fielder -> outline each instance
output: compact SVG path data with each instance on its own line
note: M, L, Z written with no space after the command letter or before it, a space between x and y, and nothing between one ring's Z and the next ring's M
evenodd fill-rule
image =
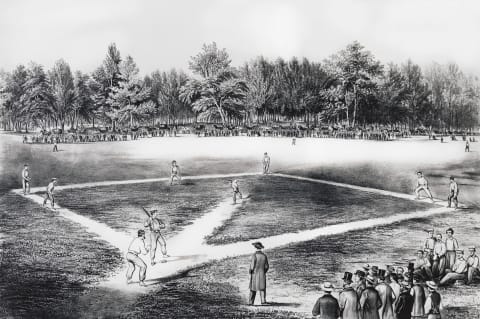
M267 152L265 152L264 155L262 162L263 164L263 174L267 174L271 171L269 171L270 163L270 157L269 157Z
M237 180L228 180L231 182L231 186L233 191L233 204L236 204L237 196L238 195L241 200L243 197L241 192L240 192Z
M449 188L450 192L448 196L448 206L446 207L450 208L452 200L453 200L455 209L459 208L458 207L458 196L459 190L458 185L455 180L453 176L451 176L450 179L450 183Z
M415 190L416 195L416 199L420 199L419 193L423 190L432 201L433 202L434 200L431 191L430 191L428 186L428 182L421 171L420 171L418 172L417 173L417 186Z
M43 204L43 206L44 208L46 204L48 200L49 200L51 204L51 208L54 210L55 199L54 196L54 191L57 181L57 179L56 178L52 178L50 183L49 183L47 187L46 194Z
M25 163L24 168L22 171L22 178L23 194L25 195L30 193L30 183L31 179L29 175L29 167L27 163L26 165Z
M180 172L179 165L178 167L176 160L172 161L171 174L170 185L173 185L173 180L175 179L179 181L179 182L181 181Z
M164 238L161 233L161 229L165 229L165 225L161 219L159 218L157 210L153 210L149 212L144 208L143 208L149 217L145 222L144 227L148 227L150 231L150 252L151 266L155 265L155 256L158 242L160 245L161 251L163 256L162 263L166 262L165 258L169 257L166 247L166 242Z
M146 271L147 267L145 263L139 256L141 254L145 255L148 253L148 249L145 246L145 230L138 230L136 239L134 238L129 247L127 252L126 257L128 263L128 267L126 275L127 279L127 284L132 283L132 277L135 270L137 266L139 269L139 286L147 286L144 282L146 275Z

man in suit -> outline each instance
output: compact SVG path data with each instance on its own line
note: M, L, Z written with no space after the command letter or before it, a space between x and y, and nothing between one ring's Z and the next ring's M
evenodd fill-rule
M269 269L269 265L267 257L262 251L264 247L262 243L258 242L251 243L257 250L252 257L250 266L249 270L250 274L250 293L249 304L254 306L254 303L257 291L260 293L261 302L262 306L266 304L266 274Z
M380 299L383 305L378 309L380 319L394 319L393 304L396 297L391 287L385 281L386 269L379 269L378 282L377 286L375 288L379 294Z
M413 297L410 293L410 286L408 282L404 282L404 283L401 287L400 294L397 299L395 306L395 311L397 318L395 319L411 319L411 315L414 302L414 298Z
M355 281L354 288L357 294L357 296L359 299L363 291L366 287L366 281L365 276L366 276L365 272L361 270L357 270L355 273Z
M413 285L410 291L410 293L414 300L412 310L412 318L423 318L425 314L424 305L426 300L426 296L424 288L420 285L420 278L415 276L413 279Z
M378 311L382 305L379 294L375 288L376 283L376 279L372 276L368 274L366 281L367 287L362 293L360 300L360 304L362 316L360 317L363 319L380 319Z
M450 282L454 282L457 280L463 280L467 279L468 266L467 262L464 258L464 254L463 250L457 250L457 254L455 264L453 265L451 270L447 270L447 272L445 276L440 280L439 285L445 285Z
M320 319L337 319L340 315L340 309L339 304L336 298L331 295L334 288L332 284L326 281L321 288L325 293L324 295L317 300L312 311L313 316L315 316Z
M343 291L339 294L339 303L341 318L348 319L360 319L359 308L359 303L357 294L353 286L352 281L353 274L349 272L345 272L343 279L344 283L344 287Z
M480 272L479 268L480 266L480 262L479 258L476 254L476 250L475 246L471 246L470 248L469 246L469 252L470 254L467 260L468 269L467 274L467 284L471 284L472 283L476 276L480 276Z

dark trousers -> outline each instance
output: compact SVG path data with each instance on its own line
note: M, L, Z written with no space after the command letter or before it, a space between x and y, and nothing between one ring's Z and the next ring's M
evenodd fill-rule
M451 204L452 200L453 200L455 208L459 207L458 206L458 198L457 200L458 195L453 192L451 192L448 197L448 207L451 207Z
M256 294L257 291L255 291L251 290L250 293L249 300L249 304L252 305L253 305L255 300ZM260 295L261 302L262 304L266 303L266 290L261 290L259 291Z

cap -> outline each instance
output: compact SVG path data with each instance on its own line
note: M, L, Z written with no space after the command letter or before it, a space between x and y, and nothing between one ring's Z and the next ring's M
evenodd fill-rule
M434 229L433 228L429 228L429 229L424 230L429 233L432 232L434 232Z
M475 251L476 249L476 247L475 246L471 246L467 249Z
M58 179L57 178L53 178L50 180L54 181Z
M464 251L462 250L456 250L456 253L464 254Z
M143 229L139 229L137 233L138 237L140 237L144 235L145 235L145 231Z
M363 267L364 271L367 272L370 270L370 265L369 264L365 264Z

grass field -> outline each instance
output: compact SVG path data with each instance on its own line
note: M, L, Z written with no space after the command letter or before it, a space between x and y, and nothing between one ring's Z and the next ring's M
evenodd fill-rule
M431 226L442 229L452 226L462 247L480 243L478 210L479 196L478 154L474 142L471 154L462 154L463 143L434 144L424 140L377 143L370 142L300 139L296 148L291 147L288 139L183 139L149 139L136 142L75 145L60 145L61 152L54 155L47 145L22 145L19 137L0 135L0 263L0 318L297 318L308 317L314 302L321 294L318 287L326 279L339 287L343 271L352 270L366 263L380 265L406 263L424 239L424 227ZM82 227L8 191L19 186L19 172L24 162L30 162L34 186L44 185L50 176L58 177L61 185L96 181L137 179L168 176L169 164L173 158L178 160L185 175L259 171L262 151L270 151L274 171L410 193L417 168L425 171L436 196L443 197L447 186L445 180L451 174L457 176L461 189L460 201L468 203L472 209L340 234L266 250L270 260L267 297L273 304L269 307L245 307L248 283L249 255L218 260L196 268L163 282L146 295L106 288L99 284L118 272L124 264L123 257L117 249L93 236ZM293 181L274 176L239 178L241 190L251 197L207 238L210 245L219 245L346 222L427 209L426 204L303 181ZM58 202L71 210L123 232L131 233L140 227L145 217L139 207L158 208L167 222L167 237L175 235L222 200L232 196L225 179L189 181L171 188L163 182L66 190L58 193ZM480 299L478 285L452 287L440 291L449 310L448 318L478 318Z

